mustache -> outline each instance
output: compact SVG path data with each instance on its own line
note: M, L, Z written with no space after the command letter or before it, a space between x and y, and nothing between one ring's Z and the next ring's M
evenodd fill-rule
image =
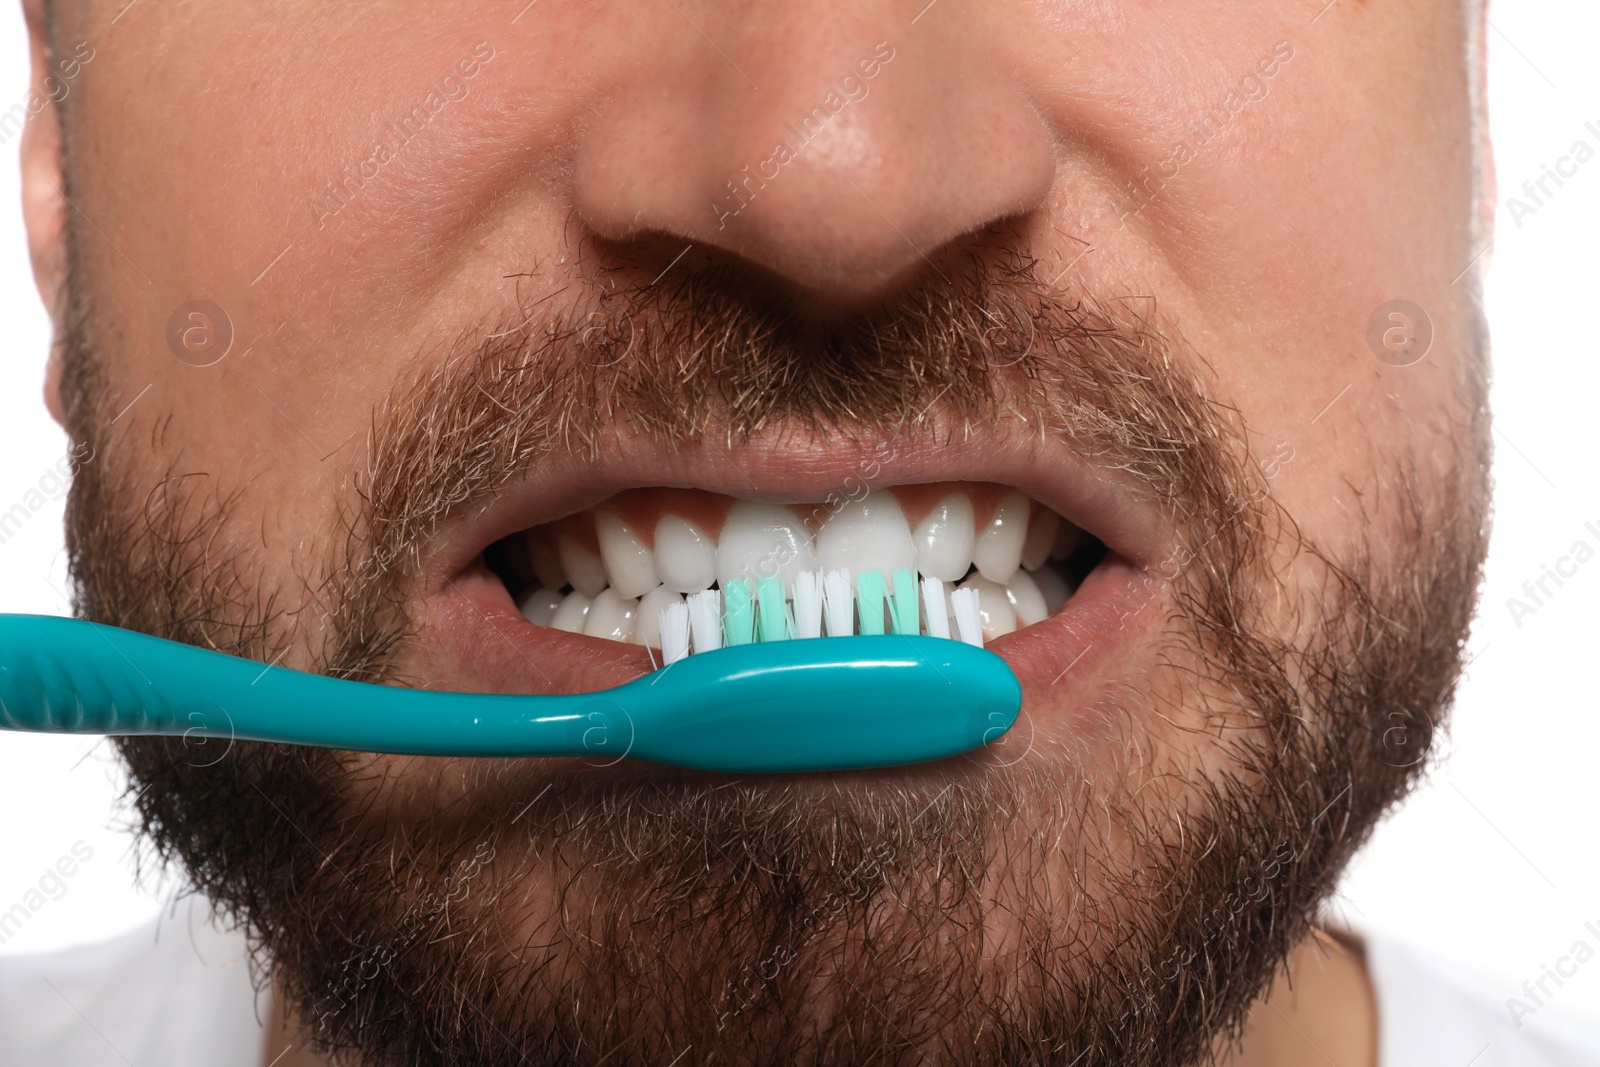
M696 270L686 265L647 285L608 288L564 308L547 298L518 313L514 322L459 339L443 359L428 359L421 374L397 387L376 414L370 449L374 490L397 487L401 474L430 483L434 463L445 473L501 481L547 452L596 456L619 428L659 442L676 445L716 435L731 443L778 429L816 435L905 435L936 426L959 434L998 418L1039 435L1056 434L1117 464L1164 498L1186 491L1170 454L1215 430L1216 412L1172 357L1179 347L1155 321L1152 301L1140 298L1146 310L1053 288L1038 280L1040 264L1022 252L972 252L961 270L932 272L897 297L854 314L821 321L786 294L762 287L742 266L722 259ZM457 507L445 492L429 519Z

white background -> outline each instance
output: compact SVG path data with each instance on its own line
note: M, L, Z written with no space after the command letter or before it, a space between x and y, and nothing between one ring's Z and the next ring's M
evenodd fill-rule
M1501 188L1487 303L1495 343L1496 524L1482 608L1470 642L1475 658L1457 710L1445 758L1407 807L1385 824L1348 876L1334 909L1350 923L1403 937L1486 978L1498 995L1510 997L1581 938L1600 948L1586 921L1600 929L1600 837L1595 822L1600 735L1596 672L1600 659L1600 558L1587 564L1535 613L1514 622L1506 601L1581 538L1600 549L1600 479L1595 469L1599 387L1595 314L1600 304L1600 158L1589 162L1534 214L1512 223L1505 201L1582 138L1600 149L1600 67L1592 52L1600 36L1600 12L1593 4L1541 2L1497 4L1490 33L1491 115ZM48 949L112 934L154 915L172 886L148 875L136 889L125 814L117 812L122 780L103 742L5 735L0 738L0 912L12 906L79 839L94 855L0 953ZM15 137L0 149L0 319L6 344L0 383L0 512L42 484L62 455L65 443L39 400L49 330L28 271L18 203ZM59 493L0 549L0 607L13 612L67 613ZM26 93L26 42L16 0L0 0L0 112ZM1547 1010L1600 1020L1600 958L1563 986Z

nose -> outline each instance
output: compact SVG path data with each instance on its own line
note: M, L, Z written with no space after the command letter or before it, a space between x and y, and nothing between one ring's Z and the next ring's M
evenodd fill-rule
M572 178L577 213L603 237L626 241L653 234L734 253L821 299L856 303L927 267L941 246L998 220L1025 214L1044 203L1055 176L1052 134L983 25L982 5L952 5L914 23L902 4L868 3L819 13L832 5L772 3L715 42L693 16L710 19L712 6L678 0L673 21L652 24L661 32L614 83L578 146Z

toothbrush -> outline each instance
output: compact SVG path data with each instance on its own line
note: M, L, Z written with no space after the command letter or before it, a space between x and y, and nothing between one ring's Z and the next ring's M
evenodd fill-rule
M810 772L895 766L952 757L994 741L1013 725L1021 707L1021 685L1001 658L983 649L977 592L958 589L948 600L961 640L951 639L941 582L921 583L930 633L920 634L915 581L904 574L892 574L887 596L880 572L860 576L852 597L848 575L837 571L797 594L800 619L776 579L760 579L733 595L734 619L727 618L726 591L666 608L661 617L664 667L622 686L597 693L535 696L418 690L349 681L269 665L90 621L46 616L0 615L0 730L250 740L375 752L445 756L583 757L608 762L626 757L725 773ZM861 616L861 634L845 622L850 613Z

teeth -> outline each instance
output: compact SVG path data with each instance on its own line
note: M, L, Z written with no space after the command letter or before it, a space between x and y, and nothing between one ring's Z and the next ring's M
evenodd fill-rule
M610 504L592 514L595 550L585 544L587 531L566 521L507 540L496 558L523 616L534 625L662 650L666 663L694 652L754 642L862 634L925 634L982 644L1050 618L1076 590L1071 576L1049 561L1075 552L1082 531L1017 490L1005 490L986 525L977 529L971 495L948 491L912 531L896 495L879 489L847 502L828 513L819 507L816 537L787 505L747 501L730 501L717 539L683 516L663 515L644 537Z
M939 502L917 526L912 536L916 555L916 568L923 576L949 582L959 581L966 575L972 564L975 540L974 515L970 499L964 494L953 494Z
M529 530L523 539L524 547L536 579L540 585L549 590L559 590L567 585L567 578L556 551L545 532L541 530Z
M619 596L615 590L609 588L602 591L596 596L585 617L583 631L584 635L622 642L630 641L634 632L638 606L638 600Z
M564 599L563 594L547 588L533 588L522 600L519 607L524 617L531 623L541 626L548 626Z
M1031 504L1027 495L1012 489L1002 497L988 526L977 536L974 551L974 562L980 574L992 583L1002 586L1009 581L1020 566Z
M1082 531L1077 527L1063 520L1059 525L1049 556L1053 560L1064 560L1069 557L1079 544Z
M621 598L638 598L660 585L654 554L622 519L610 512L599 512L596 517L596 530L601 559L612 590Z
M634 643L651 647L662 647L661 634L661 614L671 605L684 603L682 595L663 586L658 586L640 599L633 637Z
M1046 562L1056 538L1061 520L1055 512L1041 506L1033 509L1024 543L1021 558L1021 566L1027 570L1037 570Z
M960 588L975 591L979 598L979 611L983 635L989 641L1017 630L1017 616L1004 587L980 574L973 576L962 583Z
M588 598L592 598L608 585L605 568L599 556L566 534L557 534L556 539L556 549L560 564L573 588Z
M781 578L786 589L792 585L795 574L816 568L816 553L809 530L788 508L776 504L738 501L729 508L717 547L716 562L717 580L724 588L735 579Z
M1005 588L1008 600L1014 611L1018 628L1025 627L1045 620L1051 613L1041 589L1027 570L1019 570Z
M1070 583L1056 568L1047 566L1032 572L1031 576L1043 597L1048 617L1058 611L1069 597L1072 591Z
M661 581L669 590L687 594L709 588L717 579L717 547L715 542L695 524L677 516L667 515L660 519L655 530L655 565Z
M909 526L897 499L888 491L873 491L858 500L848 502L824 523L817 539L817 559L824 570L847 569L857 575L870 571L884 571L886 576L899 568L915 568L917 561Z
M550 627L572 633L582 633L585 619L593 600L584 594L575 592L566 596L549 622Z

